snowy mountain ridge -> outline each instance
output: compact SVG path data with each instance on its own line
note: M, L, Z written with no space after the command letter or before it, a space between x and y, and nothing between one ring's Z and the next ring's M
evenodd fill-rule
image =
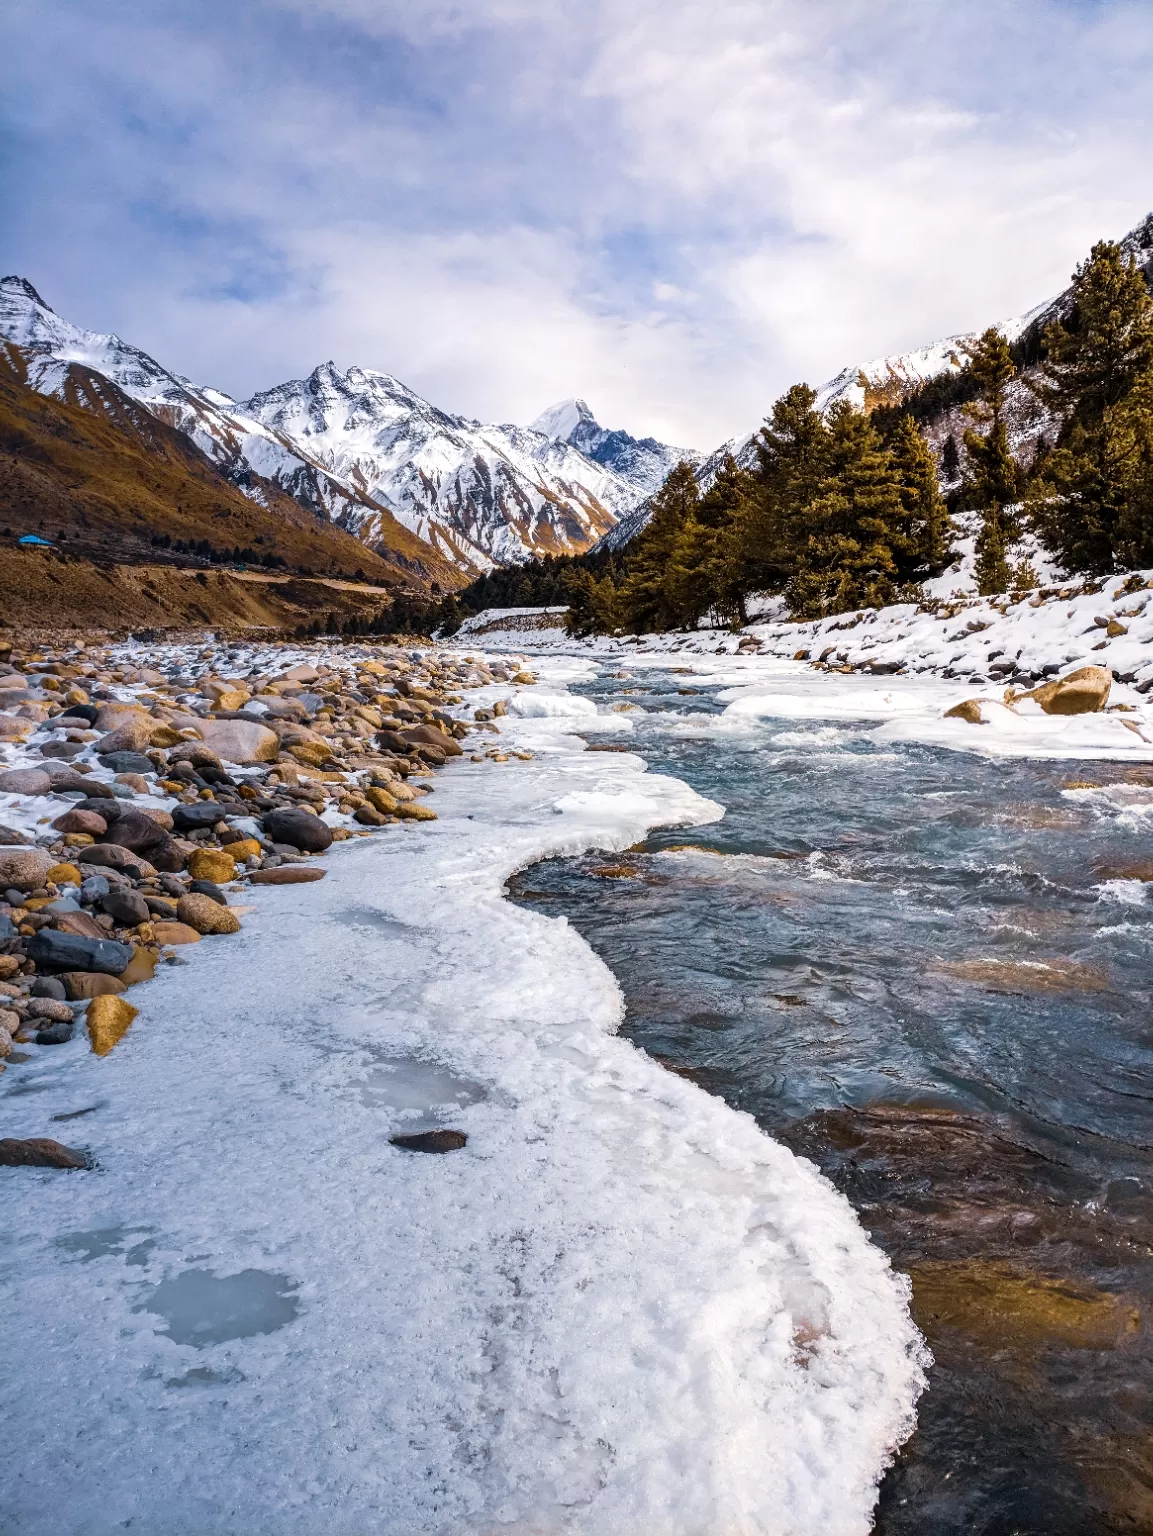
M467 573L543 554L574 553L589 547L660 483L666 458L675 463L679 451L600 428L587 410L567 427L595 446L595 457L562 435L514 425L490 426L439 410L391 375L355 367L342 372L330 361L302 380L292 380L240 402L216 388L199 386L115 335L83 330L56 314L25 278L0 280L0 335L20 347L28 363L29 384L42 393L65 398L70 369L76 365L105 376L159 418L187 434L240 489L260 500L256 476L274 481L308 509L330 518L373 547L393 517Z

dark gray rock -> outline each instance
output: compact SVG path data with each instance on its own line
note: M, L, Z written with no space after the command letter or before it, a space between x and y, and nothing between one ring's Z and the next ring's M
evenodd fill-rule
M89 875L83 879L81 887L81 901L87 903L94 904L103 900L111 888L109 880L103 875Z
M67 993L63 983L54 977L38 976L34 980L31 987L31 996L65 1001Z
M193 804L179 804L173 808L172 814L175 831L182 833L210 829L219 821L225 819L223 808L216 801L201 801Z
M67 971L97 971L117 977L124 971L132 957L133 947L113 940L98 940L60 932L50 929L43 929L27 940L26 947L28 958L34 961L39 969Z
M30 846L34 840L23 832L16 829L0 825L0 846Z
M331 830L317 815L292 807L285 807L266 812L262 819L263 829L274 845L289 845L290 849L310 852L322 852L331 846L333 840Z
M197 879L190 882L188 889L188 893L202 894L208 896L214 901L222 905L227 905L227 898L222 890L215 882L205 879Z
M81 742L71 742L66 741L49 741L40 747L40 754L43 758L47 758L68 761L82 754L86 749L86 744Z
M114 890L104 897L102 902L103 910L119 924L131 928L150 919L150 910L144 897L132 890Z
M43 1046L57 1045L67 1043L73 1038L75 1027L74 1021L57 1021L38 1031L35 1037L35 1044Z
M130 773L150 774L155 772L155 766L151 759L142 753L127 751L117 751L100 756L98 760L102 766L116 773Z

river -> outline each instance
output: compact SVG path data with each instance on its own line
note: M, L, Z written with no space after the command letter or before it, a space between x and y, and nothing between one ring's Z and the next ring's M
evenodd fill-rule
M935 1356L915 1433L884 1480L874 1528L885 1535L1057 1536L1153 1530L1153 1363L1147 1319L1153 1294L1153 1028L1150 991L1153 914L1141 876L1153 878L1153 764L1002 759L877 738L875 723L759 719L739 734L717 732L718 691L685 669L646 668L641 658L573 688L632 722L629 736L589 735L593 746L627 746L727 808L724 820L691 833L657 833L631 851L538 863L510 882L514 900L569 918L616 974L627 1000L626 1036L664 1064L752 1115L764 1130L819 1166L852 1201L864 1227L913 1282L914 1314Z

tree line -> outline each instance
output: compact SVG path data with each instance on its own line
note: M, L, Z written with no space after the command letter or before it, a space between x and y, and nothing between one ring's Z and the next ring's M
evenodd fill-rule
M1063 317L1012 346L994 326L968 348L967 366L945 392L960 408L966 423L960 444L950 435L938 456L923 434L923 401L865 412L842 400L821 412L813 389L797 383L777 401L755 441L755 463L741 466L728 456L703 492L691 465L679 463L652 500L650 521L623 551L547 559L483 577L446 604L441 622L490 606L569 605L573 633L693 629L708 615L715 622L745 623L752 596L780 595L794 618L807 619L918 598L922 583L954 562L957 512L977 513L977 582L986 596L1036 586L1036 574L1017 545L1027 532L1069 572L1095 575L1153 564L1153 300L1141 269L1112 242L1101 242L1074 274L1070 305ZM1048 424L1026 465L1010 441L1012 397L1023 386L1041 401ZM940 383L931 380L924 393L945 399Z

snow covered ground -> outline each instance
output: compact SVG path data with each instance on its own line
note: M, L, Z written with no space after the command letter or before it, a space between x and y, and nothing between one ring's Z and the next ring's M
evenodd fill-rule
M576 1532L591 1536L864 1535L883 1465L910 1428L923 1373L905 1287L829 1183L740 1115L616 1037L623 1001L613 977L567 922L514 907L502 897L506 876L543 855L626 847L654 825L707 823L723 811L630 754L589 753L572 731L629 729L565 690L590 664L558 657L540 660L538 687L469 695L469 706L512 694L501 735L533 760L457 762L436 783L438 821L334 846L322 884L259 889L239 936L198 945L194 961L132 992L142 1013L110 1056L94 1057L80 1036L0 1078L5 1136L51 1135L92 1152L94 1172L2 1169L6 1445L2 1529L25 1536L99 1536L130 1528L176 1536L324 1536ZM468 1146L446 1157L420 1156L389 1145L391 1133L442 1125L466 1131ZM831 686L791 664L780 685Z
M1042 588L1019 598L938 598L803 623L764 617L741 631L711 630L636 637L571 639L558 628L502 631L483 613L473 621L491 651L506 647L539 655L595 656L651 665L685 667L698 678L733 688L724 722L730 729L753 718L882 719L887 736L987 754L1148 759L1153 756L1153 570L1070 586ZM1088 664L1111 670L1114 680L1105 712L1075 717L1048 716L1031 700L1006 703L1006 696ZM948 710L969 698L981 703L982 724L945 718Z

